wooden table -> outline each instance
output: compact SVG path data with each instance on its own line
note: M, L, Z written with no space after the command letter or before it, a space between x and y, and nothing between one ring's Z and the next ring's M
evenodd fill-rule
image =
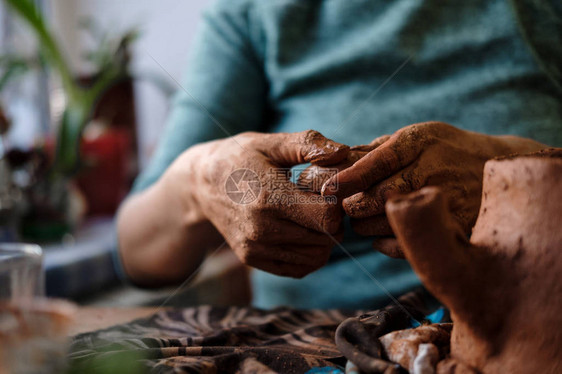
M79 307L79 308L75 316L75 321L71 326L68 333L71 336L82 333L106 328L114 325L126 323L139 318L147 317L155 313L158 309L154 307L113 308L91 307Z

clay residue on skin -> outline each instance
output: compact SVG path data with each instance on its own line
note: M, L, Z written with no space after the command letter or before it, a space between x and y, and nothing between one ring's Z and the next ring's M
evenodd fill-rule
M384 204L395 195L409 193L427 186L439 186L446 196L454 216L461 225L465 233L469 234L476 220L481 200L482 174L483 167L486 161L500 155L512 153L514 149L529 151L541 149L542 144L513 137L495 137L462 130L441 122L425 122L404 127L392 135L375 139L371 145L353 147L349 153L366 152L355 162L344 168L334 176L327 179L321 189L322 195L334 195L341 201L346 214L357 222L354 226L359 234L370 236L385 236L393 234L388 224L382 224L380 220L385 220ZM328 178L320 169L315 167L302 176L301 181L302 185L316 185L309 180L316 178L322 181ZM399 250L392 253L399 254Z
M242 133L235 137L199 145L202 156L197 159L201 173L188 173L189 179L186 184L198 186L194 194L196 205L212 224L244 264L281 276L301 278L325 265L329 258L335 239L340 241L342 234L340 228L343 216L341 207L309 192L298 189L283 171L306 160L330 160L337 162L346 157L350 147L330 141L317 132L310 130L297 133L282 133L272 134ZM232 199L227 192L226 184L236 170L250 170L253 178L251 182L261 187L252 202L242 204ZM272 171L279 171L281 167L281 174L272 179ZM311 201L315 203L300 203L301 199L306 202Z
M451 357L437 366L437 373L469 373L473 372L522 374L527 373L562 373L562 358L560 351L562 344L562 285L559 278L562 268L562 231L559 226L562 221L562 149L550 149L535 154L518 157L511 156L488 161L484 169L482 206L469 243L460 226L452 216L441 189L428 187L401 198L389 201L386 211L404 254L426 287L449 308L454 322L451 341Z
M306 147L306 154L304 157L305 162L309 162L318 165L322 165L338 163L345 159L349 150L349 146L329 140L316 131L309 131L306 136L304 143L309 147Z

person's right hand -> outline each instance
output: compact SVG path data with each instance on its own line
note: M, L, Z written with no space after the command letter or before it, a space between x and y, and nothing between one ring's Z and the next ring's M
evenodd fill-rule
M179 157L171 167L166 178L171 193L176 193L188 200L188 206L197 206L197 212L187 212L207 218L216 228L243 263L277 275L300 278L324 265L328 260L335 236L340 241L342 230L341 224L343 213L340 206L317 194L300 190L284 174L292 166L309 162L320 165L339 163L347 157L350 147L328 140L316 131L309 130L304 132L271 134L245 133L229 138L201 144L191 148Z

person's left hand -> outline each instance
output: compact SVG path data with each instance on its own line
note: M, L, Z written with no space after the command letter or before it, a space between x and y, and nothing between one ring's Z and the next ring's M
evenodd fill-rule
M314 163L301 172L296 183L301 189L320 194L323 185L327 181L334 175L339 172L348 168L384 142L389 139L390 135L384 135L375 139L369 144L350 147L347 157L336 164L323 164L321 165Z
M438 122L427 122L407 126L382 141L375 139L373 149L352 165L326 181L322 188L322 195L336 195L343 203L346 214L352 218L352 226L357 233L368 236L377 236L373 245L378 250L392 257L403 257L398 245L394 239L387 239L393 234L385 213L385 204L388 198L396 194L403 194L431 185L440 187L447 196L453 214L468 235L475 222L480 205L483 173L483 167L486 161L496 156L510 154L516 152L528 152L537 150L545 146L530 140L511 136L491 136L462 130L447 124Z

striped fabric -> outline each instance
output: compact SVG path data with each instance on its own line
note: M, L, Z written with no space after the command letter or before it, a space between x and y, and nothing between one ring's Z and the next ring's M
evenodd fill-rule
M74 338L69 355L73 367L70 373L136 373L140 372L161 373L333 373L352 372L357 368L365 373L394 373L400 371L399 362L390 362L384 354L379 338L391 332L418 326L425 328L432 322L444 322L442 314L437 320L424 318L434 309L436 301L428 292L421 288L402 296L384 308L368 312L361 311L323 310L301 310L286 308L267 310L244 307L215 307L205 306L160 310L152 316L102 330L79 335ZM448 344L444 345L442 358L447 355ZM353 360L353 365L346 365L346 359Z
M185 309L162 310L151 317L134 321L130 323L76 336L72 344L70 356L75 372L88 372L103 373L114 372L125 369L131 372L140 370L135 364L142 361L142 368L153 373L215 373L219 372L290 373L304 373L312 368L325 367L344 367L345 359L335 345L334 334L339 323L349 317L361 315L362 311L346 312L334 310L296 310L283 308L267 311L252 308L199 306Z

